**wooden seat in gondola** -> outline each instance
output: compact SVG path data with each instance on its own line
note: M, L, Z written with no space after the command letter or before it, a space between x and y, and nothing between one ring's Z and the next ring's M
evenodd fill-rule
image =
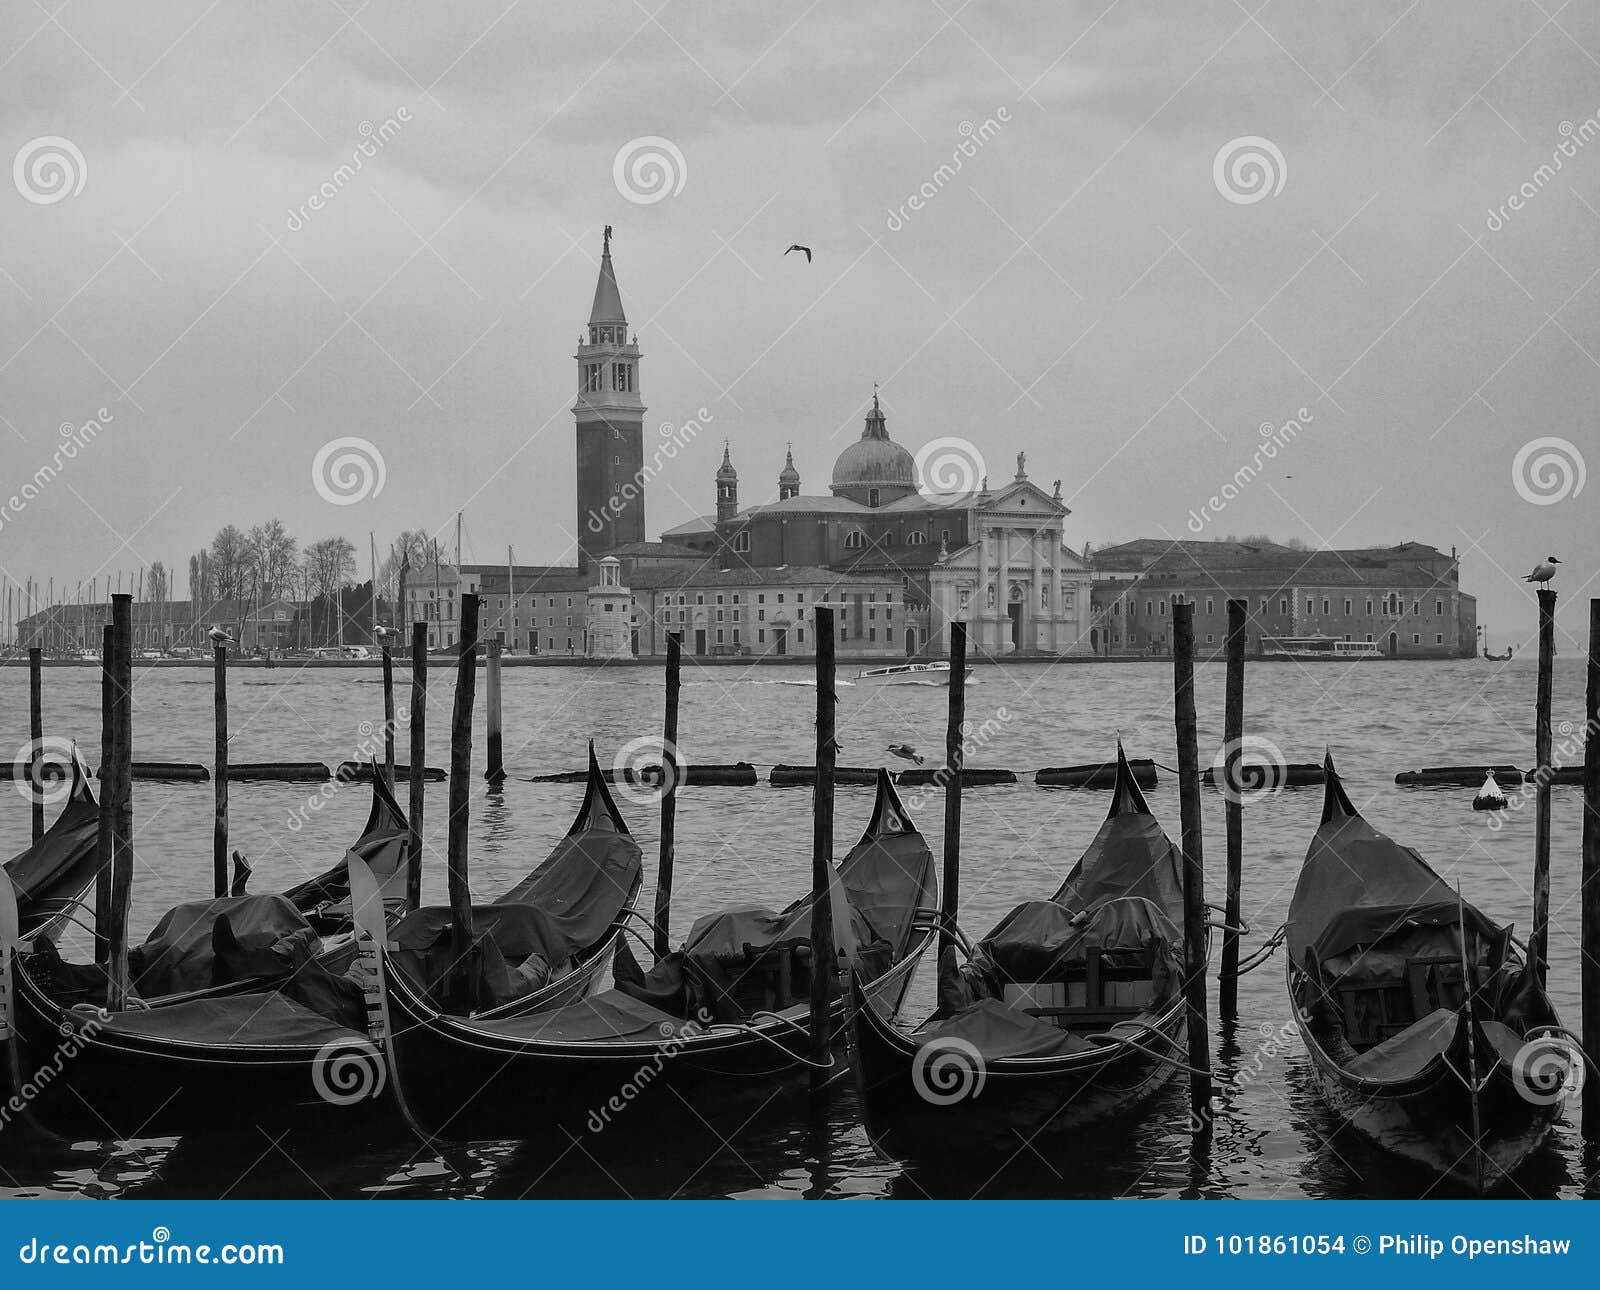
M1042 986L1063 985L1063 1005L1023 1006L1018 1010L1066 1029L1102 1029L1134 1018L1146 1011L1156 999L1157 946L1150 945L1125 948L1089 948L1081 962L1064 964L1058 982L1014 983L1008 991L1008 1003L1038 996Z

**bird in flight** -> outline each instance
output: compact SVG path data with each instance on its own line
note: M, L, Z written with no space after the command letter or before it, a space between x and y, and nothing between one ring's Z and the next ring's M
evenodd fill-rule
M887 746L887 751L896 756L906 760L911 761L918 765L923 765L926 759L911 745L904 743L895 743Z
M1557 556L1549 555L1544 562L1537 564L1529 574L1525 576L1524 581L1530 583L1549 584L1556 571L1555 566L1562 562Z
M798 250L804 254L808 264L812 262L812 253L811 248L797 244L791 244L784 253L785 256L790 253Z
M237 644L235 640L226 630L219 626L212 626L207 634L213 645Z

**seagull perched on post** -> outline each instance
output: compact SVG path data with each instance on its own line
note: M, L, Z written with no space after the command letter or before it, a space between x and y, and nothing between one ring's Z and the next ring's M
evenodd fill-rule
M808 264L812 262L812 252L810 248L799 244L793 244L788 247L784 253L785 256L790 253L796 251L802 252L805 256Z
M394 629L380 625L373 627L373 635L380 645L387 645L391 639L396 634Z
M228 645L237 643L233 637L223 628L219 626L211 626L207 636L214 645Z
M1555 566L1561 563L1561 559L1550 554L1543 563L1537 564L1529 574L1525 576L1524 581L1528 583L1549 584L1556 571Z

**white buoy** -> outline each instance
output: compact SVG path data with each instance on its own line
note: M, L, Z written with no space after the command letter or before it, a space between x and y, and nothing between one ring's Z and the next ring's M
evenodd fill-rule
M1486 773L1486 779L1473 801L1473 810L1478 811L1492 811L1505 809L1508 801L1491 771Z

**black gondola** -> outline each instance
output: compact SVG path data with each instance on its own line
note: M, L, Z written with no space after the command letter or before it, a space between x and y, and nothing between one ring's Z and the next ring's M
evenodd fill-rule
M1320 1093L1332 1112L1380 1147L1477 1191L1487 1191L1508 1178L1543 1140L1560 1112L1575 1065L1576 1042L1565 1033L1533 967L1517 950L1509 927L1500 928L1448 886L1415 851L1377 831L1354 809L1328 757L1323 814L1289 908L1287 986Z
M532 1016L500 1020L446 1016L429 1003L397 956L384 954L381 977L387 994L386 1050L391 1079L414 1126L429 1138L465 1140L602 1132L613 1115L646 1100L650 1128L676 1122L699 1124L741 1103L742 1092L769 1099L806 1066L809 1041L810 894L779 913L741 907L695 922L682 948L644 974L618 956L618 987L569 1007ZM887 1013L897 1010L935 933L937 881L932 853L899 800L886 773L880 773L872 818L858 843L837 867L836 921L847 911L867 980L864 989ZM835 1001L832 1024L842 1020L842 1000Z
M99 808L90 786L90 778L74 744L71 759L72 783L60 814L39 840L4 865L5 872L14 889L22 936L51 935L75 912L95 878Z
M104 1012L105 978L101 968L65 963L47 942L17 957L15 1021L23 1076L51 1070L30 1107L43 1124L99 1138L122 1138L358 1114L386 1108L383 1060L366 1037L361 988L345 974L356 956L348 940L318 954L321 942L287 896L260 896L211 902L249 916L217 939L225 920L217 919L208 939L182 933L184 947L202 946L192 962L204 966L206 947L233 980L143 1001L142 1006L112 1015ZM643 859L600 776L591 752L591 778L575 823L544 863L483 912L511 923L535 923L557 935L597 928L561 965L545 959L543 979L519 978L520 993L501 1008L508 1013L555 1006L589 993L607 966L639 891ZM448 932L448 912L420 908L390 925L387 935L425 963ZM354 844L350 854L386 857L391 817L375 803L372 816L381 831ZM261 945L247 933L259 927L275 934L296 920L303 931ZM320 895L313 908L326 909L328 893L348 902L348 883ZM513 976L526 965L507 962L501 964ZM374 782L375 799L386 793L380 775Z
M1187 1028L1183 994L1183 908L1181 856L1151 813L1119 744L1116 781L1109 816L1054 896L1018 906L975 946L958 970L953 948L941 964L939 1012L913 1031L897 1027L866 991L856 990L853 1012L857 1073L868 1136L880 1153L899 1159L932 1159L956 1153L1013 1153L1021 1141L1060 1140L1076 1131L1137 1109L1167 1083L1185 1055Z

